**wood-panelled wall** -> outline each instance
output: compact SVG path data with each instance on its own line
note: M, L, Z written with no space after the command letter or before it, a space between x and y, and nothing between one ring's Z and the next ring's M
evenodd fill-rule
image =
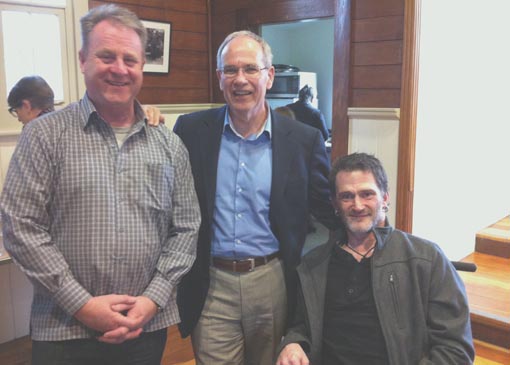
M170 55L170 72L166 74L148 73L144 74L144 83L138 98L142 103L153 104L210 103L209 33L208 14L208 0L146 0L142 1L136 0L122 0L104 1L88 0L90 8L106 3L116 3L133 11L143 20L166 22L171 22Z
M352 0L351 65L350 71L351 77L350 98L350 107L366 107L399 108L400 104L403 40L404 18L404 0Z

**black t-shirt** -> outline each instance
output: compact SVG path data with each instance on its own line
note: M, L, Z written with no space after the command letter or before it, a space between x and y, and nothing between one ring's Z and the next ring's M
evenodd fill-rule
M324 315L323 344L323 365L384 365L389 364L385 342L382 332L373 296L371 278L371 258L363 259L359 263L350 255L336 244L328 268Z

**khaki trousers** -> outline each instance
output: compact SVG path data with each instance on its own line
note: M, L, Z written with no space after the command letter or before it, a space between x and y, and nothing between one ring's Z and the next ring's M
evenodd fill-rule
M274 259L267 264L257 267L252 272L244 273L235 273L210 267L210 287L203 311L200 319L192 334L192 343L197 365L272 365L275 361L275 351L284 334L287 312L287 301L282 262L278 259Z

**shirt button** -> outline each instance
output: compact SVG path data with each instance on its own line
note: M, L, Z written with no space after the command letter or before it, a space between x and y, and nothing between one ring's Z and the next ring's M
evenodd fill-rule
M353 288L349 288L348 290L348 294L351 295L354 293L354 289Z
M242 218L242 214L240 213L238 213L237 216L237 218L240 218L238 219Z
M243 162L241 162L240 166L243 167L245 166L245 163Z
M241 244L241 240L237 239L235 241L236 244Z
M238 188L238 192L242 192L244 190L242 188Z

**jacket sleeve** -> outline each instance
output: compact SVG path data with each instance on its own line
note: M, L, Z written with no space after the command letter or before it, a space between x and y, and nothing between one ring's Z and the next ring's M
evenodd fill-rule
M300 285L299 287L297 296L296 309L291 324L287 328L286 334L277 350L277 355L281 352L286 345L293 343L298 343L303 349L308 356L310 356L311 345L311 341L309 332L307 324L307 317L305 309L303 293Z
M469 309L464 284L451 263L438 247L437 254L431 275L429 303L427 322L429 345L429 353L420 361L420 365L431 364L472 364L474 359L474 351L470 321Z
M331 196L328 179L330 168L330 162L325 147L325 143L319 131L316 132L311 158L309 189L310 210L313 216L321 223L331 230L335 230L341 227L340 220L335 216L333 206L331 200Z

